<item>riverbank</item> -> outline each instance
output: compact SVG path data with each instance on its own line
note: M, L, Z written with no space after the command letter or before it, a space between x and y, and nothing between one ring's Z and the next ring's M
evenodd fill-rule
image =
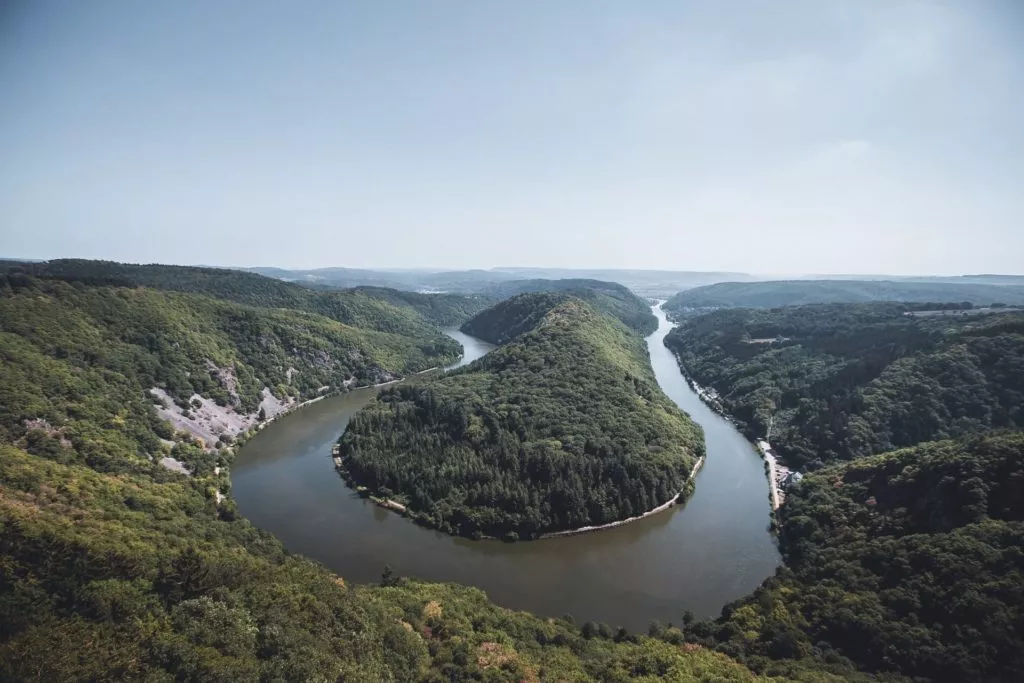
M769 478L771 489L773 511L778 509L784 501L785 497L782 487L783 484L791 474L791 470L787 467L779 463L777 458L774 454L770 443L765 440L759 440L757 443L758 448L768 465L769 471Z
M685 500L680 502L680 497L693 490L695 477L704 465L705 456L701 456L692 468L687 481L687 488L679 492L668 501L642 514L605 524L589 526L566 530L542 533L531 539L521 540L541 540L571 536L615 528L639 521L668 510L678 504L685 504ZM423 525L427 519L421 515L411 510L405 505L397 501L379 496L369 495L366 486L357 485L344 468L339 445L335 444L332 449L332 457L336 470L345 480L348 486L356 491L360 496L365 497L381 508L389 510ZM496 537L480 534L468 537L472 540L496 540ZM515 540L520 540L517 535Z
M665 511L673 507L679 502L679 498L686 492L685 488L667 502L652 509L640 515L601 525L583 527L575 529L546 533L538 536L537 540L565 537L605 530L619 527L642 520ZM686 487L692 489L694 478L703 466L705 457L701 456L695 464L690 473Z
M586 533L534 543L477 542L439 532L384 509L357 491L340 487L330 454L346 424L376 393L372 391L343 393L312 405L260 433L246 444L232 467L230 495L225 504L237 499L238 511L257 526L276 534L290 551L312 557L354 583L377 583L385 564L397 574L428 581L455 582L477 587L502 606L553 617L569 613L580 623L589 620L620 624L631 631L644 632L652 620L671 621L685 608L702 617L716 617L723 606L753 591L781 562L770 531L770 507L765 505L764 462L746 440L702 402L684 381L677 365L662 343L667 324L647 341L658 382L672 399L705 429L706 453L694 491L674 509L600 533ZM460 334L470 363L491 348Z
M784 475L780 475L780 469L788 469L779 464L766 441L760 440L752 445L768 466L766 474L768 479L770 492L770 505L773 513L778 510L784 500L784 495L781 488L781 481ZM703 387L686 374L680 361L678 354L670 350L671 355L675 361L685 382L697 396L702 403L735 426L737 422L724 408L717 393L714 389Z

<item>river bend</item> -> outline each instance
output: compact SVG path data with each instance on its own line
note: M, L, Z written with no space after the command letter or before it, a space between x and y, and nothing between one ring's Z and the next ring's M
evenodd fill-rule
M232 472L233 493L241 512L255 524L275 534L289 550L314 558L351 582L377 581L386 563L398 574L436 581L452 581L480 587L498 604L547 616L573 615L577 622L592 620L641 631L653 620L677 622L686 608L701 616L716 616L725 604L751 592L781 562L769 528L768 484L760 457L730 423L707 408L689 387L663 341L671 326L658 306L654 308L660 328L647 339L653 369L664 392L705 429L707 457L689 502L668 511L621 527L585 535L512 544L454 538L416 525L355 495L334 471L329 452L355 412L373 398L378 389L363 389L320 401L277 421L241 447ZM460 332L449 331L467 350L457 365L468 364L494 347Z

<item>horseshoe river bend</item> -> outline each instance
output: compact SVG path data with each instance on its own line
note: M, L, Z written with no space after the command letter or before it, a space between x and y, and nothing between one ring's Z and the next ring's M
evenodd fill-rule
M663 391L704 428L708 458L696 478L696 490L686 503L638 521L599 532L519 543L455 538L416 525L357 496L334 471L330 450L355 412L373 398L379 388L365 388L319 401L274 422L239 449L232 473L232 491L241 512L256 525L275 534L289 550L316 559L349 581L374 582L387 564L397 573L427 580L456 582L480 587L498 604L547 616L573 615L578 623L591 620L642 631L653 620L677 622L686 608L701 617L717 616L724 605L751 592L781 561L769 529L770 509L764 464L752 445L726 420L704 405L685 380L663 339L672 327L659 307L653 307L660 326L647 340L652 366ZM466 348L459 365L471 362L494 347L457 331L448 332Z

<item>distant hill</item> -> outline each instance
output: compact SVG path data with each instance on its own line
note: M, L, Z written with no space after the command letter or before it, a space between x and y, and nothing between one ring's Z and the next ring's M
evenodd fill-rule
M569 293L545 293L522 294L509 298L478 314L464 324L461 329L465 333L496 345L500 345L532 330L557 306L573 298Z
M400 501L418 521L451 534L532 538L541 533L609 523L646 512L691 489L691 470L704 449L701 431L661 391L651 369L644 342L622 324L578 298L556 293L520 295L480 315L493 335L507 343L468 366L437 379L387 390L354 417L340 443L346 477L376 495Z
M762 308L818 303L855 303L877 301L929 302L968 302L978 305L997 303L1024 305L1024 285L1007 285L941 282L822 280L787 280L789 281L725 282L686 290L672 296L664 305L665 310L674 315L680 315L692 309L749 307Z
M631 329L645 336L653 332L657 327L657 320L650 310L649 304L621 284L589 279L533 279L529 280L516 280L489 286L483 291L494 300L503 300L518 294L542 292L559 292L585 300L599 310L616 318Z
M365 286L382 287L418 292L436 291L458 293L478 293L489 284L508 280L519 279L516 275L486 270L442 271L434 270L379 270L335 267L301 270L289 270L271 267L254 267L245 270L310 286L326 286L336 288L349 288Z
M437 295L437 298L406 296L402 293L379 288L339 291L318 291L274 278L243 271L217 268L152 264L141 265L77 259L63 259L37 263L18 264L7 268L7 272L23 272L35 276L87 284L150 288L200 294L248 305L266 308L285 308L316 313L353 326L406 335L437 335L431 324L450 326L460 323L492 302L484 299L453 294Z
M291 270L269 267L257 267L246 270L311 286L345 288L361 286L381 286L412 291L440 291L470 293L484 293L489 286L508 281L537 280L595 280L619 283L641 296L663 298L684 289L724 281L742 281L760 279L745 273L624 269L509 268L477 269L450 271L428 270L382 270L343 268L325 268L305 270Z

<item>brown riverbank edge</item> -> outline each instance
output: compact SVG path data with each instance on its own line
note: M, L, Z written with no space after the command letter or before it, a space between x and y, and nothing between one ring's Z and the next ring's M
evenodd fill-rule
M641 520L667 510L679 503L679 499L686 491L684 490L665 503L654 508L640 515L613 522L607 524L584 527L576 529L545 533L539 536L537 540L577 535L599 531L618 527ZM691 471L686 486L690 489L695 477L704 464L705 458L703 455L695 464ZM685 500L681 502L685 504Z
M531 539L522 540L541 540L589 533L618 527L641 520L686 502L678 500L688 491L684 490L678 493L670 500L640 515L604 524L559 531L545 533ZM332 450L332 454L335 465L341 475L359 495L366 498L380 507L397 513L403 516L412 517L413 521L417 521L415 513L399 502L386 498L370 495L366 487L354 484L343 467L337 444ZM692 489L692 483L704 464L705 459L702 455L695 464L689 475L687 489ZM481 535L472 540L499 540L492 536Z

